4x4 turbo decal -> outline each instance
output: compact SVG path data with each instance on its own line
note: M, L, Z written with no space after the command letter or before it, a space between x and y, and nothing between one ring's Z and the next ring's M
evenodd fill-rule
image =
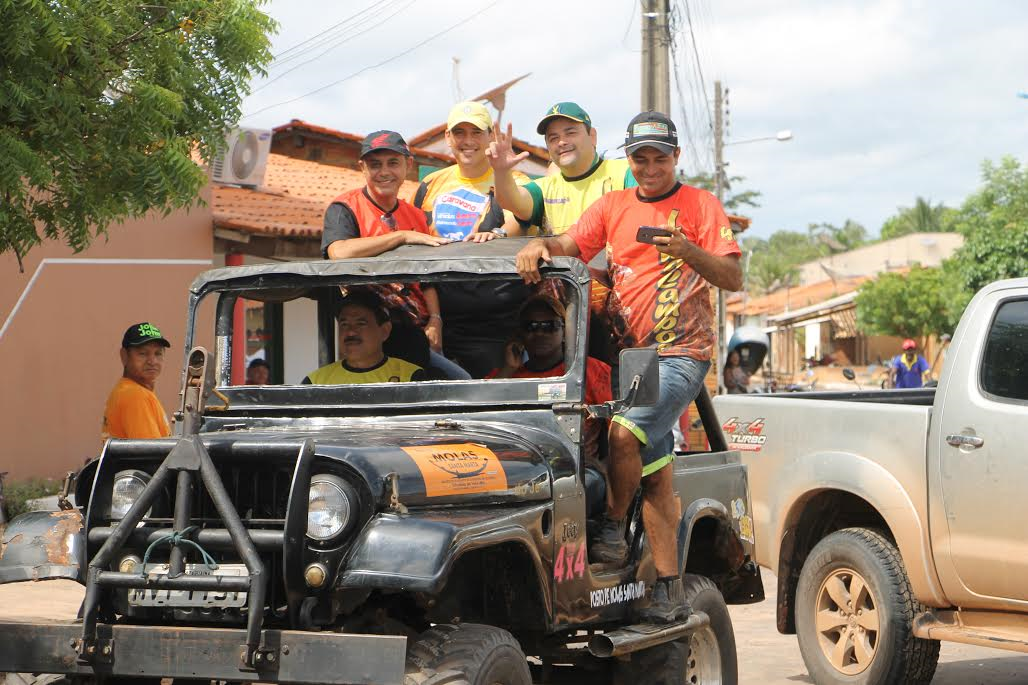
M484 446L470 443L404 447L403 451L407 453L418 467L424 479L427 496L432 497L505 490L509 487L502 464L493 452Z
M728 444L728 448L744 451L760 451L766 441L767 436L762 434L765 423L765 418L758 418L750 422L741 421L736 417L732 417L725 422L722 427Z

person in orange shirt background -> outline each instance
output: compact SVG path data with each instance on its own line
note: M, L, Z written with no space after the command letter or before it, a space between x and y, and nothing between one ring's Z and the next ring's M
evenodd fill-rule
M120 353L124 374L112 390L106 402L101 435L102 439L115 438L143 439L169 437L170 429L165 412L154 392L155 384L162 371L166 349L171 346L157 327L150 323L144 322L129 327L124 333Z

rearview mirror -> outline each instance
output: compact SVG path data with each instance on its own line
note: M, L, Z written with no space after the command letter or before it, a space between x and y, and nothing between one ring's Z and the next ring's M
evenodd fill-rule
M651 406L656 404L659 398L659 375L658 354L654 348L633 348L622 350L619 356L619 395L617 399L622 400L632 406ZM633 393L633 386L638 376L638 381Z
M842 370L842 374L845 379L851 381L855 380L855 374L853 370L849 368L845 368Z

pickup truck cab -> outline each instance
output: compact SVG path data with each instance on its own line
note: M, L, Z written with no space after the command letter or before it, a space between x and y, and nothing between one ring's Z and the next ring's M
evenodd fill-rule
M501 307L514 322L525 293L513 259L524 241L506 239L480 245L408 246L375 258L259 265L215 270L199 276L190 291L182 392L173 438L157 440L113 440L77 477L76 508L17 517L5 528L0 546L0 581L71 577L87 586L80 622L0 622L0 672L64 673L74 682L127 678L395 685L528 685L535 683L737 683L735 644L726 604L762 600L759 571L754 564L745 469L737 452L726 450L708 399L700 409L714 449L677 456L673 488L681 504L679 558L693 615L673 625L638 625L632 617L657 579L637 504L630 517L630 559L619 565L588 564L587 529L605 507L605 480L586 460L584 422L604 419L627 405L656 402L657 362L655 350L624 350L620 359L621 397L604 404L585 404L589 272L579 260L559 258L543 268L544 285L562 296L564 367L551 378L450 380L430 363L427 340L415 327L385 340L389 354L426 370L424 380L303 385L300 380L321 366L337 364L337 319L343 290L415 283L517 293ZM284 343L275 385L234 385L231 374L240 299L279 308ZM213 341L213 355L198 343Z
M940 639L1028 652L1028 437L1028 278L995 282L978 293L965 311L948 352L937 389L720 396L714 400L730 448L741 450L749 467L758 563L778 576L778 630L797 634L804 661L817 683L925 683L931 680L938 659Z

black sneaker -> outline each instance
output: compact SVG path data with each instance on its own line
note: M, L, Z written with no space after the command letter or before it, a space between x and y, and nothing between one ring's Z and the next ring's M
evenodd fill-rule
M666 624L686 620L692 612L691 608L686 601L680 577L658 579L654 585L649 604L638 611L638 621L645 623Z
M604 514L597 523L593 540L590 542L588 550L590 563L615 564L621 564L625 562L628 552L628 546L625 539L625 520L614 520Z

